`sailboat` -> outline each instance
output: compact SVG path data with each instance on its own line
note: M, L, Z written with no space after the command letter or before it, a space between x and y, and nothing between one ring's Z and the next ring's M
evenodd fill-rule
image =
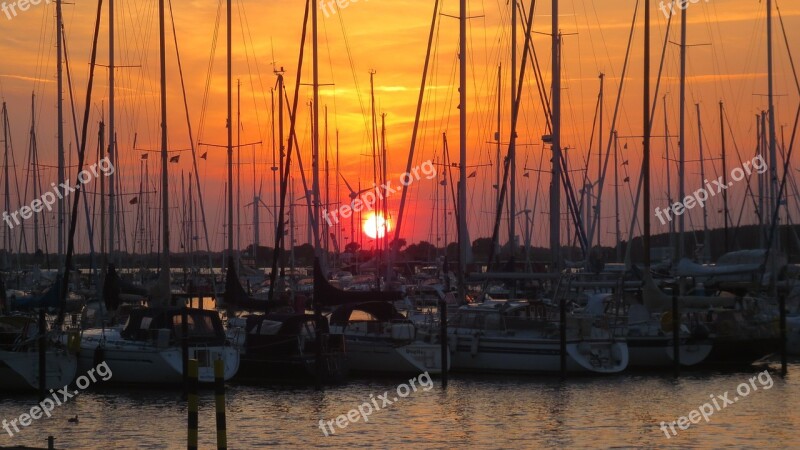
M224 364L224 380L230 380L239 369L240 357L239 352L227 338L220 316L216 311L166 305L172 302L170 291L170 246L168 178L166 72L164 26L164 2L159 3L160 34L161 116L162 212L162 247L160 275L156 285L150 290L149 307L132 310L125 326L83 330L80 345L80 368L86 371L104 360L114 374L112 383L151 384L171 384L183 382L188 359L197 359L199 367L199 382L204 383L214 382L214 362L221 359ZM104 296L118 297L120 293L120 283L114 271L108 270L104 284L115 289L104 289ZM184 347L188 347L188 352L184 353Z
M5 288L2 278L0 278L0 391L37 390L40 386L40 356L41 333L47 333L47 329L41 330L39 324L33 317L26 315L9 315L6 310L7 306ZM47 347L44 354L45 370L45 389L61 388L74 380L77 372L77 359L74 351L49 335L44 338ZM58 282L51 288L52 294L40 298L39 308L44 308L46 300L53 298L58 299L56 289L62 285Z
M348 364L352 371L377 373L424 373L437 374L442 372L441 345L435 341L435 333L428 333L409 319L398 312L393 303L401 298L400 292L382 291L344 291L335 287L323 276L319 262L315 260L314 275L314 305L335 307L329 318L331 332L344 335L346 343Z

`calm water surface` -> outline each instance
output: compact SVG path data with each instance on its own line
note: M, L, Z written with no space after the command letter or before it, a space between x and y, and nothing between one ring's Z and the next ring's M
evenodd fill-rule
M320 419L331 420L388 391L390 399L397 397L396 388L410 377L352 380L346 385L319 391L302 388L229 385L227 415L229 448L513 448L726 448L800 448L800 360L790 364L787 378L772 373L773 386L769 389L755 381L759 389L712 414L708 423L702 419L668 440L658 424L679 419L726 390L733 401L739 384L758 374L760 369L721 373L687 373L675 381L668 375L633 373L610 377L571 379L563 383L556 379L527 377L452 376L446 391L435 377L432 390L419 390L372 414L366 424L360 419L326 438L319 426ZM165 390L136 390L96 386L55 410L52 418L36 421L13 438L0 429L0 446L19 445L46 446L46 436L55 435L57 448L91 449L124 448L186 448L186 406L181 394ZM200 448L215 448L214 397L210 391L201 394ZM36 396L3 397L0 401L0 419L12 420L36 405ZM68 419L77 415L80 422L71 424Z

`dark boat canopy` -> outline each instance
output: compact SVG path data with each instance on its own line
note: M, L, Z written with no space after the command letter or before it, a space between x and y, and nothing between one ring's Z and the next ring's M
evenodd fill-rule
M392 302L401 300L403 296L402 292L390 291L345 291L332 286L325 277L322 271L318 258L315 258L314 265L314 290L313 301L323 306L337 306L352 303L361 303L375 301Z
M182 332L182 307L160 307L151 308L135 309L131 311L128 321L120 336L126 339L146 341L152 339L154 331L161 329L170 329L172 337L180 337ZM190 340L195 341L199 339L204 340L225 341L225 333L221 319L216 311L191 308L187 308L186 313Z
M309 323L314 323L315 319L314 315L306 314L268 314L266 315L250 315L245 317L246 321L246 329L248 333L253 334L297 335L301 333L304 324ZM321 316L317 323L322 332L328 332L328 322ZM276 329L267 331L267 327L274 328Z
M347 324L351 316L354 311L363 311L373 316L377 320L381 322L396 321L406 321L407 319L395 309L392 303L380 301L372 301L374 302L354 303L346 304L336 309L330 316L330 323L333 325L339 325L343 326Z

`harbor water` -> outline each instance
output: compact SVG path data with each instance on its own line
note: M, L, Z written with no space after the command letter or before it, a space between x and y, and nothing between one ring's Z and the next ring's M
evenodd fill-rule
M453 373L445 390L436 376L429 385L423 375L411 390L408 377L356 378L343 385L321 389L285 386L253 386L230 383L227 387L227 432L229 449L277 448L731 448L800 448L800 411L796 408L800 393L800 360L791 360L787 377L760 367L722 372L685 372L677 380L668 373L625 373L613 376L571 378L562 382L558 378L460 375ZM53 410L52 417L36 420L12 437L3 430L0 446L24 445L46 447L47 435L54 435L57 448L80 449L173 449L186 448L187 406L182 394L176 391L109 387L98 383ZM200 448L216 448L213 390L208 389L200 394ZM38 403L35 395L4 397L0 403L0 418L10 422ZM345 419L350 411L366 410L365 404L376 405L366 417L352 412L356 420ZM683 430L676 424L682 416L686 417ZM705 413L706 419L691 412Z

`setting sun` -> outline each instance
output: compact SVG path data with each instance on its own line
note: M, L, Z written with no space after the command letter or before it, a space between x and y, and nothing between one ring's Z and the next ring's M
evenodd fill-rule
M391 221L387 220L380 214L371 213L364 222L363 226L363 230L366 235L372 239L379 238L383 238L387 232L391 230Z

